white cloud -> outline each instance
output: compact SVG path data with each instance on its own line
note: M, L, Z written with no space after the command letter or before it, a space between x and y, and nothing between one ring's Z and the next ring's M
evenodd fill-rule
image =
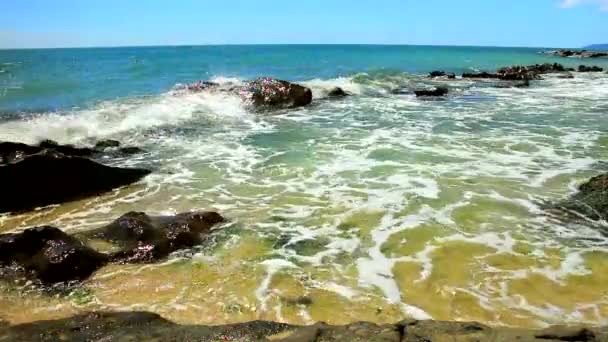
M561 0L560 6L563 8L571 8L576 6L588 4L592 4L599 5L601 10L606 11L608 11L608 0Z

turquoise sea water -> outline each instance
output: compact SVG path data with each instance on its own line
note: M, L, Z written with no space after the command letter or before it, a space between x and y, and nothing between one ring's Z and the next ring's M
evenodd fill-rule
M549 75L525 88L497 87L492 83L459 79L447 81L428 80L426 73L435 69L458 73L494 69L512 64L559 63L572 67L584 64L608 67L608 61L558 58L538 53L542 49L511 48L395 46L212 46L0 51L0 139L30 143L49 138L63 143L90 144L94 139L109 138L144 148L148 153L128 159L106 161L112 165L151 167L155 172L139 184L96 198L16 216L0 217L1 232L48 223L75 232L100 226L131 210L160 214L215 208L231 220L208 247L173 256L167 263L151 266L112 266L103 269L69 297L53 297L1 284L0 317L15 322L62 316L79 311L101 309L146 309L182 322L213 324L268 318L300 324L322 320L337 324L361 320L392 322L408 317L479 321L496 325L533 326L569 322L608 324L608 240L591 223L569 224L544 213L541 204L566 198L584 179L605 171L608 158L608 74L575 72L572 80ZM178 84L201 80L237 84L263 75L300 82L312 89L315 99L309 107L272 113L253 113L243 106L240 99L224 93L188 93L175 89ZM450 96L441 100L417 99L414 95L392 90L439 85L450 86ZM354 95L332 101L325 95L337 85Z

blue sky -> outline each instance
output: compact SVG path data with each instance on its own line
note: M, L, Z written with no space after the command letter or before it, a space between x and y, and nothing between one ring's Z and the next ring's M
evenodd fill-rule
M303 1L273 0L0 0L0 48L151 45L325 43L463 45L577 47L593 43L608 43L608 0L344 0L309 0Z

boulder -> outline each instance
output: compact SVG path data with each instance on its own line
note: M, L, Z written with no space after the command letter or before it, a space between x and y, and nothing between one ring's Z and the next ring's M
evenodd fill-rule
M443 96L447 95L449 91L447 87L436 87L435 89L427 90L418 90L414 91L414 92L417 97L434 97Z
M0 268L19 268L25 271L26 276L39 280L42 284L49 285L62 282L81 281L87 278L94 272L108 262L108 257L92 249L73 237L54 227L46 226L28 229L20 233L0 235Z
M608 174L604 174L593 178L579 187L579 192L578 192L550 209L559 209L575 217L581 215L592 220L608 220ZM608 231L603 232L608 235Z
M48 149L36 154L28 155L24 153L18 153L19 158L14 158L15 154L9 156L9 163L0 166L0 188L2 192L0 199L0 213L9 212L21 212L53 204L57 204L98 195L138 181L150 173L150 170L109 167L82 157L70 156L58 152L52 149Z
M271 78L261 78L248 83L245 87L240 90L241 95L247 104L259 109L271 109L294 108L309 105L312 101L312 91L306 87L285 81Z
M343 97L350 96L350 94L346 92L341 88L339 87L335 87L329 91L327 96L330 97L334 98L339 97Z
M578 68L578 72L602 72L603 70L603 68L596 66L590 66L580 65Z
M462 77L465 78L469 78L473 79L478 78L491 79L495 79L499 78L499 75L496 73L490 73L483 71L485 72L471 73L463 73Z
M209 235L213 226L224 221L223 217L215 212L198 212L184 213L173 216L152 216L139 212L129 212L106 226L87 233L88 237L109 241L120 245L124 249L113 255L112 260L116 262L131 263L152 262L164 258L174 251L193 247L202 243L205 235Z
M539 64L524 66L519 66L519 65L500 68L496 73L481 72L479 73L467 73L463 74L463 78L474 78L497 79L509 81L516 81L520 80L525 81L540 79L540 75L545 74L563 72L567 70L563 65L556 63L552 64L546 63L544 64Z
M455 79L456 75L453 73L447 73L443 71L433 71L429 73L429 77L432 78L440 78Z

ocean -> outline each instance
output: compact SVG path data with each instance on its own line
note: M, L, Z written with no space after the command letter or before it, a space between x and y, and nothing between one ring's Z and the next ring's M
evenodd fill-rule
M262 319L304 324L320 321L339 324L363 320L384 323L410 318L477 321L493 325L532 327L566 323L608 324L608 238L592 225L561 221L542 210L544 204L559 201L576 191L576 185L606 170L608 157L608 75L604 73L576 73L572 80L549 75L525 88L498 88L483 82L457 79L444 82L452 88L447 99L427 100L393 90L434 83L425 75L436 69L459 74L517 64L560 63L572 68L582 64L608 67L608 60L558 58L540 53L538 48L321 45L266 46L206 46L21 50L0 50L0 141L35 143L43 139L86 146L98 139L115 139L148 152L138 156L106 161L110 165L152 168L153 174L137 184L102 196L13 216L0 216L0 232L52 224L73 233L101 226L132 210L158 215L214 208L229 220L204 247L178 253L159 265L114 265L103 268L81 287L60 297L0 282L0 317L13 323L61 317L90 310L149 310L181 323L218 324ZM250 111L235 97L222 93L176 93L176 86L200 80L232 84L267 75L311 87L315 101L305 108L262 113ZM327 92L337 85L353 95L342 99L327 99Z

